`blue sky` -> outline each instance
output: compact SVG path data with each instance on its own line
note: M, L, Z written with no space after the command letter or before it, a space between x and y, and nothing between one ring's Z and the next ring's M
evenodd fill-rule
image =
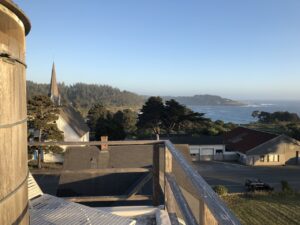
M92 0L88 1L70 0L15 0L31 19L32 29L27 39L27 79L39 82L49 82L52 62L56 62L58 81L70 84L77 82L105 84L143 94L152 95L178 95L215 94L236 99L300 99L300 0L199 0L195 1L171 0Z

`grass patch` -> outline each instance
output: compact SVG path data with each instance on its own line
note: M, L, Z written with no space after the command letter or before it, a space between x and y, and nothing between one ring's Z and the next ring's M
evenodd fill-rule
M261 193L259 194L254 194L246 195L248 194L222 196L222 198L236 215L240 220L243 225L300 225L300 193L292 194L276 193L272 194L266 193Z

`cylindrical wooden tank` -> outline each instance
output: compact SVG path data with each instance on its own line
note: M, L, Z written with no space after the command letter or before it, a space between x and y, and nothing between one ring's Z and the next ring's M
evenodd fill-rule
M27 124L26 120L27 116L26 107L26 81L25 72L26 68L25 61L25 35L27 35L30 29L30 22L21 10L11 0L0 0L0 225L13 224L29 224L27 178L28 174L27 159Z

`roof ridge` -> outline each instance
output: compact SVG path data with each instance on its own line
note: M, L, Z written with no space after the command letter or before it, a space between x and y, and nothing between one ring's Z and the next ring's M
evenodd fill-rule
M249 151L244 152L247 154L247 153L252 151L258 148L259 147L260 147L278 138L283 136L285 135L280 134L282 135L277 135L277 136L266 141L258 145L253 148L248 150Z
M64 106L60 107L60 114L62 117L77 134L81 137L88 132L89 132L89 128L86 123L80 112L75 109L72 105L68 104L66 105L62 105Z
M283 134L278 134L267 131L264 131L256 129L250 128L243 126L239 126L238 129L240 127L245 129L259 132L269 134L279 136Z

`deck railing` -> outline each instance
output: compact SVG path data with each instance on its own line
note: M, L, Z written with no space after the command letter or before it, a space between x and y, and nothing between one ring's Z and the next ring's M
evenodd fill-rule
M181 151L177 149L170 141L156 141L151 140L147 141L113 141L103 142L99 141L85 142L39 142L29 143L29 146L99 146L103 145L114 146L145 145L153 145L153 161L151 169L143 168L117 168L89 169L83 170L78 172L93 174L114 173L151 172L152 176L145 176L140 182L132 191L126 195L116 196L98 196L70 197L69 200L77 202L119 201L127 201L152 200L154 206L158 206L161 202L162 196L164 200L164 205L169 214L172 224L178 224L178 220L183 220L185 224L222 225L237 225L241 223L212 189L193 167L192 163L188 161ZM142 195L136 195L144 184L148 182L152 177L153 185L152 196ZM61 173L75 173L79 171L68 171L66 170ZM163 196L159 195L163 192Z

